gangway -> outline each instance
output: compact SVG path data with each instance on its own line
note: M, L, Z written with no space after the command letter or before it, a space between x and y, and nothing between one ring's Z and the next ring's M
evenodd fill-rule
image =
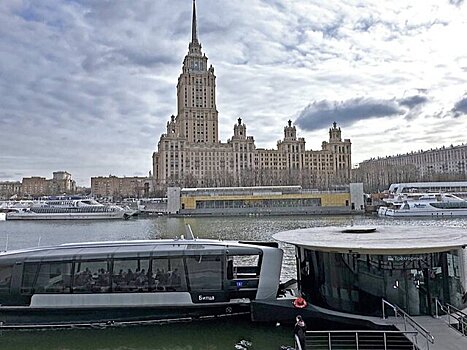
M442 317L422 316L411 316L397 306L388 302L383 299L383 317L386 316L385 311L387 305L394 311L394 316L390 316L386 318L387 324L395 326L399 331L414 331L419 333L424 341L420 341L417 336L415 339L416 348L422 350L463 350L467 349L467 337L447 324Z
M392 330L360 330L310 331L306 331L306 345L304 349L300 349L296 344L296 349L305 350L411 350L467 350L467 314L455 308L451 305L443 305L438 302L438 310L436 316L411 316L398 306L383 299L382 303L383 319L374 317L373 322L381 326L391 326Z
M467 336L467 314L463 311L448 303L447 304L443 304L436 298L435 302L436 308L435 316L444 320L449 327L451 327L459 332L464 336Z

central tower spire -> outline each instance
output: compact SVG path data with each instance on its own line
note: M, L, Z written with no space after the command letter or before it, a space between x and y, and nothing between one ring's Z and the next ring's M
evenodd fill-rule
M196 7L195 0L193 0L193 10L192 27L192 43L198 43L197 32L197 28L196 11Z

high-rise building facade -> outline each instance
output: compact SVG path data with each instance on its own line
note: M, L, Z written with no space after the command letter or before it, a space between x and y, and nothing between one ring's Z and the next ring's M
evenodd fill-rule
M177 116L172 115L167 125L166 133L162 134L158 143L157 151L153 153L153 174L156 184L162 187L176 185L190 187L245 186L276 185L301 185L306 188L327 188L333 185L347 184L350 180L351 158L351 143L349 139L342 139L340 128L334 123L329 131L329 141L323 142L321 151L306 150L304 138L297 137L297 132L290 119L284 129L284 138L277 143L277 149L264 149L256 147L253 136L247 136L246 126L240 117L234 128L232 137L225 143L218 141L218 113L216 105L216 78L212 65L208 65L208 59L203 52L198 38L195 1L193 3L192 36L177 84Z
M152 192L152 178L144 177L119 177L110 175L107 177L91 177L91 194L98 198L105 197L114 199L130 197L137 198L148 197Z
M424 151L412 152L406 154L370 159L360 163L358 168L353 170L353 181L364 182L364 190L367 192L374 192L386 190L393 183L408 182L431 181L444 181L467 180L467 145L462 145L437 148Z
M21 191L21 182L17 181L3 181L5 182L0 182L0 199L8 199L13 196L17 196L20 195Z
M41 196L53 195L76 194L76 182L72 179L72 175L65 171L58 171L53 173L53 179L47 179L43 177L39 177L35 176L22 179L21 188L21 196L30 196L34 197Z

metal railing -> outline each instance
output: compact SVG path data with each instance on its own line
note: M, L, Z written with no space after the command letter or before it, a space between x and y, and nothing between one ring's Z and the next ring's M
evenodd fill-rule
M447 303L443 305L436 297L435 302L435 317L440 319L440 311L444 312L447 317L446 322L448 326L453 328L460 332L463 336L467 336L467 314L459 309L452 305ZM457 327L454 327L451 321L453 319L455 325L457 321Z
M434 338L428 330L427 330L410 316L410 315L396 305L390 303L384 299L382 299L382 315L384 320L386 318L386 314L385 310L388 305L394 312L395 318L402 317L404 322L404 330L407 331L407 326L410 326L417 332L426 339L426 349L429 349L429 343L434 344ZM417 337L415 337L415 343L417 346Z
M306 349L296 347L297 350L304 350L309 349L318 350L340 350L344 349L349 350L418 350L415 342L410 340L410 338L417 338L418 332L414 331L380 331L376 330L370 331L306 331Z

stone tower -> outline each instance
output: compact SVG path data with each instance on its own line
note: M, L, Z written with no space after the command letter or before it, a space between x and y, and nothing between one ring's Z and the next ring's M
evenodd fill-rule
M177 108L178 114L176 120L178 127L179 136L186 138L188 142L199 143L213 143L218 142L218 112L216 108L216 98L214 69L212 66L208 67L208 58L202 52L197 32L196 7L195 0L193 0L192 37L188 50L183 62L182 72L178 79L177 90Z

